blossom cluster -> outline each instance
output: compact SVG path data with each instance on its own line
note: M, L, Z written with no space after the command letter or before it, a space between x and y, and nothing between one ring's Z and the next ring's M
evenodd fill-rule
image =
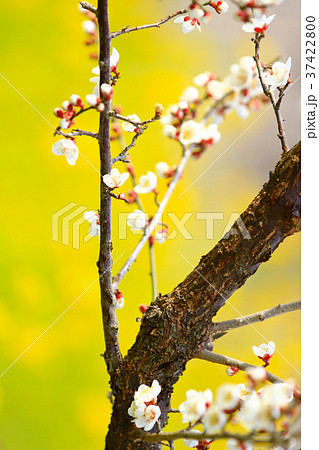
M226 383L218 387L213 401L213 393L208 389L202 393L190 389L186 394L186 400L179 406L179 410L182 415L182 423L191 423L191 428L200 424L203 426L205 432L209 434L215 434L225 429L227 425L235 426L239 425L250 433L259 432L267 432L272 433L279 430L284 430L287 434L290 424L289 419L293 417L298 404L294 399L294 387L286 383L281 383L266 385L267 373L263 367L247 369L247 383L236 384ZM227 448L231 450L241 449L246 450L253 450L253 443L248 441L242 442L232 438L227 441ZM185 440L186 446L199 449L209 448L209 441L192 440ZM194 430L199 434L199 430Z
M201 23L207 24L212 18L212 13L203 5L201 5L194 1L189 6L186 14L178 16L174 21L175 23L182 24L182 33L188 33L194 30L195 28L199 31L201 31ZM211 2L206 6L210 6L219 14L226 13L230 7L226 1L218 1L216 2Z
M273 6L278 6L285 0L237 0L236 4L240 7L236 14L236 17L243 22L250 22L254 20L260 20L267 12L267 8Z
M200 157L205 150L219 141L221 137L219 126L223 121L226 115L234 110L242 118L247 118L251 110L258 109L261 101L267 101L258 82L258 76L255 61L251 56L241 57L238 63L231 66L229 72L224 79L218 81L212 72L205 72L195 76L193 81L194 85L187 87L182 93L179 103L170 106L161 120L163 127L163 134L180 142L184 147L192 145L193 149L192 153L194 157Z
M150 431L154 426L161 414L161 410L157 404L157 398L161 391L161 387L156 379L152 383L151 387L144 384L140 385L138 389L134 395L134 399L131 404L130 408L128 410L128 414L133 418L132 422L135 423L136 427L144 429L146 431Z

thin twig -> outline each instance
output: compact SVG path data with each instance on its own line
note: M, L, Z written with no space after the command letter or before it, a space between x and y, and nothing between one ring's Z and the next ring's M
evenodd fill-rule
M155 250L154 245L149 238L149 245L150 267L150 273L152 284L152 294L153 294L152 298L153 300L158 296L157 274L155 260ZM130 145L126 146L125 139L122 132L119 137L119 141L122 148L122 152L120 153L118 157L112 159L114 163L120 156L125 156L130 148L134 146L139 135L141 134L136 134L133 139ZM145 212L144 207L139 194L136 194L136 198L135 201L141 211ZM131 162L130 163L133 170L130 171L130 174L134 188L137 184L133 166Z
M154 242L152 242L149 238L149 245L150 265L150 269L151 267L150 273L152 284L152 291L153 297L152 295L152 300L156 299L158 295L157 276L156 266L155 255Z
M284 304L280 304L272 308L262 311L257 312L249 315L240 317L235 319L225 321L212 324L212 332L213 338L216 333L224 332L241 327L266 320L267 319L283 314L301 309L301 301L296 301L290 303Z
M210 362L224 365L229 367L230 366L236 367L240 370L244 371L248 368L253 368L260 367L237 360L226 356L211 352L211 351L203 349L197 352L194 356L195 358L203 360ZM267 379L272 383L283 383L283 380L267 371Z
M116 119L124 121L129 123L133 125L138 129L142 128L143 127L148 124L158 120L162 117L158 116L155 116L150 119L144 120L146 121L138 122L134 121L122 115L121 115L114 111L109 111L108 114L112 117L116 118Z
M277 104L273 93L267 86L264 79L263 72L261 65L260 58L260 43L264 36L265 35L256 32L254 40L252 39L255 44L255 52L254 59L257 67L258 75L264 94L269 98L273 108L275 115L277 123L278 129L278 136L281 142L282 150L282 154L287 153L289 149L286 135L284 125L284 121L280 111L280 107L281 101ZM281 99L283 95L282 92Z
M175 17L181 14L185 14L187 11L187 9L183 9L171 14L158 22L151 24L143 25L130 28L128 26L118 31L114 32L111 33L111 38L113 39L118 36L120 35L129 33L135 31L143 30L151 28L159 28L159 27Z
M93 138L98 139L98 133L91 132L78 129L76 129L69 133L66 133L57 128L54 134L54 136L56 135L60 135L66 138L72 139L72 138L80 136L88 136Z
M98 10L92 5L87 2L81 1L80 0L80 4L82 8L91 12L96 15L97 15Z
M124 148L123 149L120 154L112 159L112 164L113 164L120 161L123 162L127 162L127 160L125 159L130 149L134 147L138 138L141 134L140 133L136 133L133 138L130 144Z
M161 220L161 217L165 209L167 204L175 189L177 184L181 177L188 160L191 155L193 148L192 144L186 149L184 149L183 155L175 173L174 177L171 182L157 211L153 219L150 223L146 228L143 236L120 271L114 278L113 285L115 289L126 274L129 270L135 260L156 227Z

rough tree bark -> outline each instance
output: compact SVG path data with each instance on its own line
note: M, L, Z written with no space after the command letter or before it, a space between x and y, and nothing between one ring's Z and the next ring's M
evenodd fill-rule
M249 233L251 239L245 239L239 231L236 221L231 229L208 254L202 257L197 267L171 292L156 299L147 310L141 323L141 327L135 343L111 377L111 385L115 398L112 417L106 441L106 449L160 449L161 445L140 442L133 434L134 427L127 413L135 391L141 383L150 384L154 379L158 380L162 388L158 403L162 411L161 420L162 426L166 423L173 386L182 374L187 363L209 339L212 319L228 298L254 274L262 262L268 261L272 254L283 240L300 229L300 143L298 143L278 163L268 182L241 215L241 219Z

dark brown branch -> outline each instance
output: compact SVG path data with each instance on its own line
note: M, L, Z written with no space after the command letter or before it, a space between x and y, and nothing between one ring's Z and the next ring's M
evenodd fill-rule
M151 24L139 26L134 27L130 28L128 26L118 31L111 33L111 37L112 39L120 35L129 33L135 31L143 30L151 28L158 28L170 20L181 14L185 14L187 11L187 9L182 9L166 17L158 22Z
M280 110L281 101L283 96L283 91L277 103L276 102L273 92L268 88L265 82L263 74L263 70L261 66L260 55L260 43L264 36L265 35L256 33L255 38L252 40L255 44L255 54L254 58L256 65L260 82L263 89L264 94L268 97L270 101L274 111L277 123L278 129L278 136L281 142L282 150L284 155L288 151L289 147L288 146L287 139L285 131L284 122Z
M118 339L118 322L113 304L114 294L112 284L112 242L111 197L105 184L101 177L100 188L100 229L101 233L100 246L100 251L98 265L100 276L101 303L104 335L106 348L105 353L105 360L110 374L114 373L121 361L121 356ZM108 0L99 0L98 4L99 16L100 50L100 83L110 83L110 49L111 39L109 27L108 12ZM100 171L102 176L111 172L112 167L112 163L110 147L110 102L105 102L105 111L100 113L99 141L100 153Z
M165 424L170 406L172 387L178 380L185 369L186 364L210 338L210 327L212 319L230 296L246 282L257 270L261 264L269 260L272 254L286 238L300 230L300 142L281 158L269 180L241 216L250 238L241 234L239 226L236 221L230 230L208 254L202 257L197 267L171 292L164 296L159 296L148 308L142 319L140 331L134 344L112 378L112 387L115 398L114 408L106 443L106 449L159 449L158 444L140 443L133 439L128 442L128 434L134 427L129 418L127 411L140 384L145 383L149 385L156 378L162 387L158 402L162 412L161 425Z
M272 308L234 319L216 323L213 323L211 328L213 337L215 333L225 332L233 329L242 327L254 323L261 322L267 319L283 314L301 309L301 301L296 301L290 303L284 304L280 304Z
M227 366L232 366L237 368L242 371L246 371L246 369L251 368L256 368L257 366L247 363L222 355L214 353L208 350L203 349L195 353L194 357L198 359L204 360L210 362L220 364ZM269 382L274 383L283 383L283 380L267 371L267 378Z

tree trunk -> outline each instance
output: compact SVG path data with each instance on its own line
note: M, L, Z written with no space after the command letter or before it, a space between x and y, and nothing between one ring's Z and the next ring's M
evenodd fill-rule
M106 449L161 449L161 444L144 443L131 436L135 427L127 413L135 391L141 383L150 384L156 378L163 388L158 400L162 413L160 418L162 426L166 423L173 386L182 374L186 364L194 355L199 348L209 341L212 319L230 296L245 283L248 278L255 273L261 263L268 261L274 251L285 238L300 230L300 156L301 146L299 142L280 160L267 183L245 211L240 216L249 234L249 239L239 231L238 220L231 229L208 254L202 257L197 267L170 293L157 298L147 310L143 318L140 330L135 343L111 378L111 385L115 399L112 417L106 441Z

